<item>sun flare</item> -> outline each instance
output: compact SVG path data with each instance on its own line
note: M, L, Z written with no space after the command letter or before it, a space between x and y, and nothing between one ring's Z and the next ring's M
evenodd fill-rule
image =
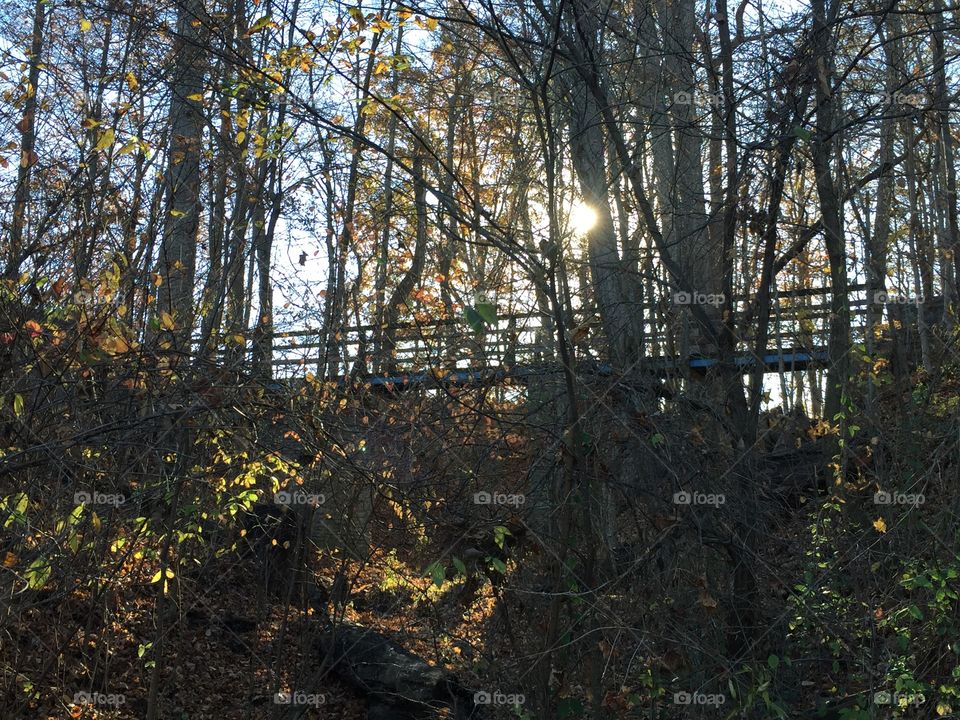
M569 225L574 232L579 235L583 235L590 231L596 224L598 219L596 211L591 207L581 201L576 201L573 205L569 217Z

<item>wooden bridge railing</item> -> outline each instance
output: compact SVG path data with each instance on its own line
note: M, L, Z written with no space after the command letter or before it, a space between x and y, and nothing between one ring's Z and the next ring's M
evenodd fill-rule
M475 368L498 368L553 361L547 321L541 314L527 312L499 316L495 322L476 332L461 318L399 323L395 328L391 367L401 373L430 368L460 369ZM798 348L810 350L826 348L828 341L830 314L830 292L826 287L777 292L771 304L770 327L767 344L768 352ZM272 365L276 376L287 376L309 371L317 374L325 360L321 329L307 328L274 333ZM361 376L382 371L375 356L376 326L370 324L342 329L332 350L337 375L356 374ZM643 306L645 322L645 345L651 357L675 356L675 347L670 334L670 299L655 306ZM864 284L850 287L851 327L854 341L863 341L868 303ZM604 349L592 335L580 343L578 350L581 356L604 362ZM753 322L750 333L738 339L738 351L749 354L753 349ZM747 313L749 298L739 297L734 300L734 310L741 319ZM675 319L684 311L681 305L671 308Z

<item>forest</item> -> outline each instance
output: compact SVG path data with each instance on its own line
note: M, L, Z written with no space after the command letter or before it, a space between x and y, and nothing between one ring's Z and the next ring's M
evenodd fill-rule
M0 720L499 720L833 719L960 718L960 223L957 200L960 9L938 0L328 0L5 0L0 7Z

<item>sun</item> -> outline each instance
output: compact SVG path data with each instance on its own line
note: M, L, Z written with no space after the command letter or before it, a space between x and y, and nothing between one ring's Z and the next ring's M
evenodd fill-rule
M593 208L581 201L576 201L572 206L569 217L569 223L572 230L579 235L584 235L590 231L596 224L598 219L597 213Z

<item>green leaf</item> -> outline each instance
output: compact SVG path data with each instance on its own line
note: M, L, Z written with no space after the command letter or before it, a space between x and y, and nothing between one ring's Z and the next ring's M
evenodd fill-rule
M466 567L462 560L457 557L453 557L452 560L453 564L459 573L460 574L465 576L467 574Z
M52 569L49 560L43 556L33 561L25 572L25 576L30 589L40 589L45 586L51 575Z
M486 323L490 325L494 324L497 320L496 307L493 303L480 302L475 305L475 310Z
M780 661L778 656L771 654L768 658L767 662L768 666L771 670L775 670L778 668Z
M482 332L485 326L485 321L478 311L472 307L467 307L464 312L465 319L474 332L478 333Z
M25 514L28 506L29 500L26 493L20 492L13 496L14 501L14 512L20 515Z
M267 15L260 18L253 23L247 32L248 36L261 31L272 25L276 26L269 15Z
M16 417L20 417L22 415L24 408L24 401L22 395L18 394L15 394L13 400L13 410Z
M922 620L923 616L922 611L915 605L911 605L908 609L909 614L913 617L918 620Z
M24 523L26 519L25 514L29 502L26 494L22 492L5 498L4 507L9 514L4 522L4 527L8 527L15 522Z
M426 574L431 577L435 586L442 587L445 577L445 567L440 562L434 562L429 565L426 570Z
M507 528L503 526L496 526L494 529L494 539L495 543L501 550L504 548L505 538L511 534Z
M500 574L505 574L507 569L507 568L504 562L498 558L492 556L489 560L491 564Z

